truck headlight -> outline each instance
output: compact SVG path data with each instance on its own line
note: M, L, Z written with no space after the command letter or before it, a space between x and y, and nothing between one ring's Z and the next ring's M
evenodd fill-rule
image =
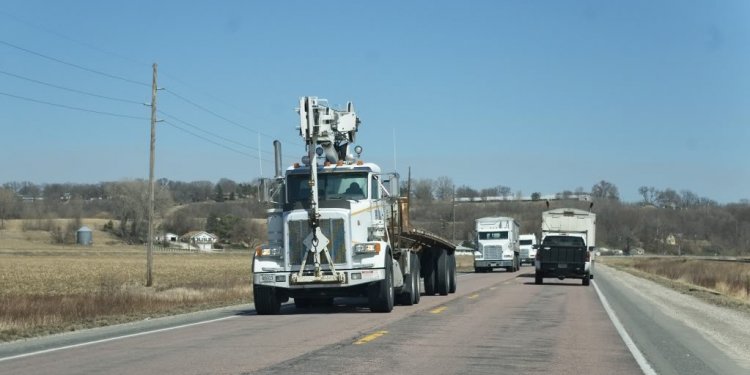
M380 250L380 243L361 243L353 245L353 249L355 254L363 254L372 253L379 254Z
M283 257L283 253L282 249L278 247L266 246L260 246L256 248L256 254L255 252L256 257Z

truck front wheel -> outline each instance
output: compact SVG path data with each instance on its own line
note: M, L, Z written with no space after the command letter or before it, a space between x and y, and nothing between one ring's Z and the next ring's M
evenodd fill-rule
M274 315L280 313L280 307L281 303L276 293L275 288L261 285L256 285L253 289L255 309L258 315Z
M393 309L395 296L393 284L393 261L389 252L385 260L385 279L374 284L369 287L368 295L370 311L374 312L391 312Z

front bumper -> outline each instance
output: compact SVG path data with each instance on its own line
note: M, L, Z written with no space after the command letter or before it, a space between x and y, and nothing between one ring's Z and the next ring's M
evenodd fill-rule
M292 275L297 275L296 271L262 272L253 274L253 284L286 289L334 288L343 288L360 286L383 280L385 279L385 269L373 269L367 268L365 269L350 269L336 270L344 274L344 278L343 282L316 282L292 283Z
M514 267L513 260L474 260L474 268L493 268L510 267Z

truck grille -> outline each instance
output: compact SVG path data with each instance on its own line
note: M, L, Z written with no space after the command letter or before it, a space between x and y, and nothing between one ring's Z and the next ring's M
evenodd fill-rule
M493 245L483 246L483 251L484 259L501 259L502 251L502 247L500 246Z
M307 264L310 265L314 264L313 257L303 243L305 239L311 232L307 220L295 220L288 223L290 262L291 265L301 265L304 256L307 254ZM331 256L335 264L346 263L346 254L344 220L340 219L320 219L320 228L322 232L329 240L328 249ZM325 257L321 255L321 264L327 264Z

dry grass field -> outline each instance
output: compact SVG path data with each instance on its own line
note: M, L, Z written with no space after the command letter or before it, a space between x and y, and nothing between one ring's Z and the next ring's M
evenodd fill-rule
M599 257L598 260L606 264L664 284L678 290L698 296L718 304L750 309L750 263L724 262L707 260L683 258L639 257Z
M89 247L54 245L50 244L48 231L21 231L20 223L8 222L5 230L0 230L0 342L26 337L118 323L169 314L225 305L249 302L252 294L250 278L250 252L203 254L195 253L155 254L153 272L154 286L145 288L145 247L124 245L106 233L94 230L94 245ZM101 228L102 224L83 220L92 229Z

